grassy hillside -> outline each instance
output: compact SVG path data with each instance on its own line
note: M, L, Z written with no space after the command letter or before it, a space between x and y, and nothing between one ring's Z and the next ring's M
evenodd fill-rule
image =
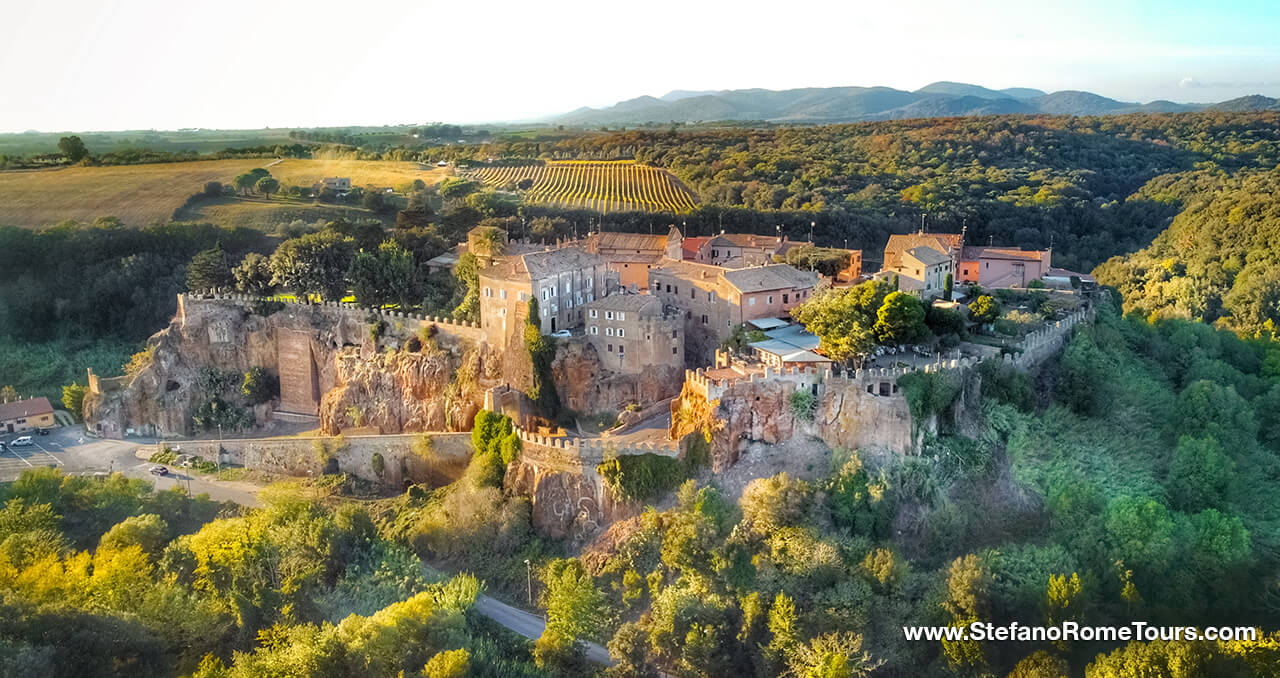
M309 159L287 159L279 162L260 159L237 159L106 167L74 167L56 170L0 172L0 225L37 228L69 219L88 222L103 216L117 216L128 226L139 227L167 219L208 181L230 182L237 174L266 165L281 184L309 186L327 176L347 176L357 186L392 187L417 178L431 185L444 177L444 170L422 170L418 164L410 162ZM215 208L206 219L229 218L228 223L241 223L245 211L256 213L254 220L261 221L261 212L272 208L264 204L221 215ZM280 209L297 209L286 204Z
M393 221L394 214L379 214L354 206L283 200L245 199L228 197L209 202L202 202L190 208L183 209L177 216L179 221L188 222L211 223L231 228L243 227L266 232L275 232L282 226L297 221L308 223L344 219L348 221L375 218L388 222Z
M59 170L2 172L0 176L0 224L31 228L36 228L69 219L88 222L102 216L117 216L129 226L139 227L159 221L167 221L175 209L208 181L229 181L238 174L270 162L257 159L243 159L110 167L73 167Z

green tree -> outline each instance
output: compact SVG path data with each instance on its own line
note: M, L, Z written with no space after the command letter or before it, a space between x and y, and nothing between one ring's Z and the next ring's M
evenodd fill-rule
M523 342L532 364L532 376L530 390L526 394L538 407L544 417L555 418L560 412L560 402L556 391L551 369L556 353L556 344L541 333L538 300L531 297L528 305L529 310L523 333Z
M1196 438L1189 436L1180 436L1169 469L1167 485L1173 505L1181 510L1192 512L1220 506L1225 498L1228 487L1234 474L1234 463L1224 453L1219 443L1214 438Z
M544 637L566 638L575 641L593 638L605 625L607 605L605 597L596 587L590 574L585 571L576 559L557 559L548 564L543 576L547 619Z
M240 391L248 404L255 405L267 402L278 394L278 380L265 368L256 365L244 373Z
M417 297L416 286L416 265L411 254L394 241L385 241L374 251L361 250L355 257L348 275L352 292L359 304L377 307L390 303L399 304L401 308L409 308Z
M226 253L219 244L212 248L200 252L195 255L187 266L186 273L186 287L189 292L200 292L217 288L229 287L234 280L228 262Z
M915 343L924 339L930 334L925 322L925 311L923 302L918 298L904 292L893 292L886 296L883 304L877 312L877 319L873 329L878 341L884 344L893 344L897 345Z
M62 393L61 402L64 408L74 417L76 421L81 421L83 417L83 401L88 391L87 387L76 383L62 386Z
M257 191L263 194L268 198L274 193L278 191L280 186L279 182L275 179L269 176L258 178L254 185Z
M805 326L808 331L818 336L820 341L820 350L833 360L844 362L863 358L874 349L875 339L874 328L877 310L883 305L885 297L893 290L885 281L867 281L851 288L828 288L817 293L791 311L793 318Z
M260 177L261 176L247 172L236 176L233 180L233 185L242 195L246 194L255 187Z
M354 244L352 238L326 230L283 241L271 257L271 268L273 275L273 284L280 285L298 295L317 295L323 300L340 299L346 290L346 274L349 269L354 253Z
M89 151L81 138L77 134L59 138L58 146L59 152L66 156L70 162L75 163L79 162L89 155Z
M272 290L272 273L270 263L270 258L259 253L249 252L231 272L235 282L235 288L240 293L259 297L269 295Z
M479 183L464 178L456 177L451 177L443 180L438 188L438 192L441 197L447 200L460 200L477 191L482 187Z
M479 322L479 282L478 278L479 262L476 256L470 252L465 252L460 255L458 263L454 266L454 276L463 285L461 289L463 295L461 300L452 311L452 317L456 320L471 322Z

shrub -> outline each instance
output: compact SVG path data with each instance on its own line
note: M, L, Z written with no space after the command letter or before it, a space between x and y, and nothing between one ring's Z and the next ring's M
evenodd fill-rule
M623 455L604 460L597 468L614 497L621 501L649 501L675 489L685 478L685 471L679 460L660 455L646 453L638 455Z
M806 422L812 422L815 416L816 402L812 393L806 389L802 388L793 392L789 398L789 405L791 413L796 419Z
M244 373L241 390L249 405L255 405L267 402L278 395L278 379L263 367L254 367Z
M373 471L377 476L382 477L385 470L385 459L381 453L375 452L371 458L371 467Z

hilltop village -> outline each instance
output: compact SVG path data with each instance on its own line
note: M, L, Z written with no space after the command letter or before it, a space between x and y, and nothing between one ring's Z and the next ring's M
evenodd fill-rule
M1052 267L1052 252L966 245L963 234L919 232L890 236L877 269L868 273L863 251L824 248L778 236L732 233L689 238L673 225L665 235L601 232L545 245L510 239L503 229L479 225L456 250L428 263L447 268L469 253L477 262L478 322L467 322L339 302L312 302L281 296L263 298L217 290L182 295L172 325L151 338L147 364L124 378L90 378L84 413L91 431L104 437L147 436L189 438L221 376L262 371L278 382L278 393L246 410L250 437L186 443L183 450L208 460L305 475L340 469L392 488L423 481L425 472L414 460L409 434L467 432L482 409L510 417L524 450L508 470L509 484L532 497L536 523L552 532L586 537L616 516L598 470L607 458L655 456L695 460L715 474L728 471L752 443L781 444L801 434L839 448L917 455L942 418L964 419L966 399L977 402L973 367L988 359L1028 368L1060 347L1073 325L1089 316L1092 277ZM900 383L905 374L955 372L955 406L915 412ZM322 464L306 442L276 437L309 427L343 442ZM832 324L821 310L841 301L866 305L863 329Z

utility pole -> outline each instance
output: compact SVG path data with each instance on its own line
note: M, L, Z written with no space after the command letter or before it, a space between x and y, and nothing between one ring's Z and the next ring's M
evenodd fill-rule
M527 570L527 594L529 607L533 607L532 596L531 562L528 558L524 560Z

